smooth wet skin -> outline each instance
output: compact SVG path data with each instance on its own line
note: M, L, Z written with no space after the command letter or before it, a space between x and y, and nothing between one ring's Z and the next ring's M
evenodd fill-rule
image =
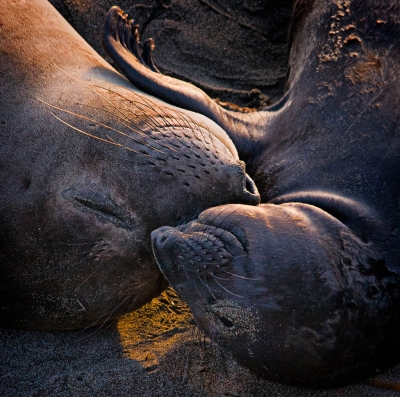
M70 329L102 324L146 303L159 294L167 285L153 257L150 239L151 231L163 225L174 225L188 221L209 207L230 202L258 204L259 195L238 158L235 147L224 131L203 116L177 109L138 91L94 52L46 0L0 4L1 25L0 46L2 53L0 61L1 111L0 140L0 324L33 329Z

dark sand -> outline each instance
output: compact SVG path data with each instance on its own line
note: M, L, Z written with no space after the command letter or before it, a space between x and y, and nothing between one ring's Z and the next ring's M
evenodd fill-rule
M283 386L259 378L237 364L232 358L203 336L192 323L191 315L185 304L179 300L172 291L168 291L143 308L122 318L115 324L81 331L59 332L40 332L0 329L0 397L55 396L64 397L131 396L156 397L177 396L203 397L236 396L244 397L251 396L332 397L342 396L349 397L398 396L399 392L387 388L400 388L400 366L365 382L333 390L312 390Z
M113 324L81 331L59 332L36 332L0 329L0 397L89 396L142 396L146 397L161 396L300 396L325 397L342 396L349 397L398 396L400 389L400 365L367 381L336 390L310 390L283 386L260 379L243 368L200 333L193 323L189 310L170 290L148 305ZM214 1L210 0L185 1L181 0L147 0L135 5L126 0L117 3L142 24L145 37L153 37L156 41L156 62L163 71L193 82L206 89L212 96L244 106L258 107L275 100L282 94L286 72L286 33L289 23L291 1L229 0ZM52 0L52 2L87 41L104 56L100 41L105 12L116 0Z

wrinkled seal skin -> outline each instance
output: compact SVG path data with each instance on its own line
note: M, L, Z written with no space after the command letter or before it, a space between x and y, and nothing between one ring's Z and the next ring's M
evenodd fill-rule
M28 0L17 2L0 2L0 107L1 111L0 140L0 323L17 327L40 329L68 329L100 324L128 311L139 307L160 293L166 284L152 254L150 236L151 231L163 225L176 225L190 220L208 207L231 202L257 204L259 197L250 179L246 177L243 162L239 161L233 143L222 129L201 115L177 110L150 96L139 95L128 81L116 72L88 46L46 0Z
M351 382L371 374L378 368L390 365L399 358L400 190L399 170L400 166L400 87L398 77L400 73L400 6L397 1L361 0L296 1L290 33L291 43L287 92L279 103L262 111L248 114L232 113L219 107L199 89L143 68L132 60L126 75L135 83L140 75L142 88L173 104L203 113L225 129L233 140L260 192L262 204L256 207L229 205L207 210L195 220L177 228L164 227L152 232L154 254L165 277L190 306L197 323L210 337L228 350L242 363L268 379L289 384L325 387ZM120 53L128 63L128 53L115 47L115 59ZM111 10L107 21L117 18L116 10Z

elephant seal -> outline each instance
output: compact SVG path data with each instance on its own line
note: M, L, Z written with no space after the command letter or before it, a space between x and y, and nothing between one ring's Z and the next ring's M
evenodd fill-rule
M160 293L167 285L153 257L150 236L151 231L163 225L177 225L188 221L207 208L230 202L258 204L259 196L253 183L247 176L232 141L222 129L201 115L177 109L138 91L91 49L46 0L27 0L0 3L0 106L1 112L0 137L0 324L33 329L69 329L101 324L121 314L139 307Z
M176 228L162 227L152 233L153 251L162 272L181 297L188 302L197 323L204 332L234 355L240 362L268 379L294 385L326 387L351 382L371 374L377 368L389 365L399 358L400 304L399 300L400 256L400 132L399 121L400 27L398 18L400 7L397 1L359 0L299 0L295 3L290 33L289 73L286 93L276 105L258 112L243 114L221 108L199 89L144 67L135 54L132 24L116 8L109 11L104 39L107 49L130 80L144 90L172 104L204 114L218 124L229 134L260 192L262 204L257 207L230 205L206 210L197 219Z

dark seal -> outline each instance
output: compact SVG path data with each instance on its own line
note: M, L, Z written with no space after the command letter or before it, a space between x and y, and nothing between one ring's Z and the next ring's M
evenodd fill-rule
M163 227L153 232L153 248L158 264L169 282L190 305L197 323L211 338L227 349L242 363L268 379L296 385L329 386L352 382L392 363L399 356L400 203L400 136L399 121L400 27L398 18L400 7L397 1L359 0L296 1L290 32L290 68L286 94L277 104L262 111L244 114L223 109L194 86L167 77L143 65L137 50L141 45L135 33L135 25L115 7L108 14L104 40L106 48L130 80L144 90L175 105L204 114L222 127L234 142L261 194L262 206L229 205L204 211L196 220L176 228ZM151 58L151 43L147 43L145 53Z
M17 327L41 329L65 329L101 324L121 314L139 307L159 294L167 286L152 254L150 232L163 225L175 225L185 223L207 208L230 202L257 204L260 198L251 180L246 176L243 162L239 160L233 143L222 129L203 116L168 106L159 100L139 92L91 49L46 0L33 2L0 2L0 49L0 106L1 112L0 141L0 323Z

